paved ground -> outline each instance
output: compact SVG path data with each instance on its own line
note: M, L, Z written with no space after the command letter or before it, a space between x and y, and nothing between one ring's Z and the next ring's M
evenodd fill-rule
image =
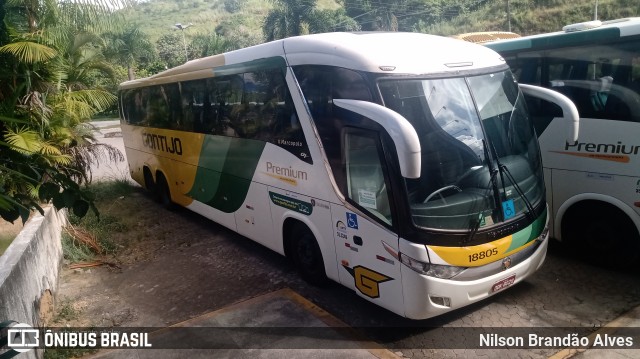
M119 125L121 121L117 120L109 120L107 121L92 121L91 124L97 129L94 132L94 136L98 142L108 144L116 148L121 151L124 156L125 150ZM106 180L129 179L128 168L125 160L121 162L113 163L101 163L92 168L94 181Z
M165 349L105 350L91 357L97 359L146 358L170 358L191 357L278 358L345 358L366 359L370 358L397 359L396 355L380 347L376 344L357 337L357 333L349 329L345 324L289 289L284 289L259 296L151 333L149 342L154 346ZM215 349L205 349L208 345Z

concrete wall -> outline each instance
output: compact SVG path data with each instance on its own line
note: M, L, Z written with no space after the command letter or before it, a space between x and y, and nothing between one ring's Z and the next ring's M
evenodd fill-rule
M42 296L49 297L57 288L62 259L61 229L66 223L66 211L57 211L52 207L47 207L43 216L38 213L31 218L0 259L0 322L6 320L12 320L36 326L40 325L40 311ZM33 358L42 356L42 350L22 354L20 358Z

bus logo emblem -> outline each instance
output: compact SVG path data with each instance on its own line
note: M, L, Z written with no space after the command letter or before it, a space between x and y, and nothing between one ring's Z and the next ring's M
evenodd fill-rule
M354 277L356 288L364 295L371 298L380 298L380 290L379 285L381 283L393 280L393 278L387 276L365 267L361 266L356 266L352 268L343 265L346 270Z
M512 264L512 261L510 257L506 257L502 262L502 270L506 270L510 268Z

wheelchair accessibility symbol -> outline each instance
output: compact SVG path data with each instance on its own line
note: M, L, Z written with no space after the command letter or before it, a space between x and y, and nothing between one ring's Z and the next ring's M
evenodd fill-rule
M350 228L358 229L358 225L357 216L355 213L346 212L347 222L347 226Z
M504 218L506 220L514 217L516 213L513 199L502 202L502 203Z

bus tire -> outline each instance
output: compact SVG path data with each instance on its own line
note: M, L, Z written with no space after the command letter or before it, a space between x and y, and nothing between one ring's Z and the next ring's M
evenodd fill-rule
M157 177L156 190L156 196L158 199L160 204L166 209L171 210L175 209L175 205L171 198L170 190L166 179L162 173L158 173Z
M569 247L571 251L575 251L581 258L595 264L601 264L608 267L623 268L637 265L640 258L640 236L634 224L626 214L618 208L605 202L597 201L585 201L570 208L565 215L562 221L562 237Z
M295 224L291 232L290 251L294 264L303 279L307 282L313 285L322 286L328 282L325 270L324 263L321 252L315 237L308 227L300 223Z
M144 183L145 189L150 193L156 194L155 185L155 183L152 174L151 176L151 172L148 167L145 167L143 171Z

